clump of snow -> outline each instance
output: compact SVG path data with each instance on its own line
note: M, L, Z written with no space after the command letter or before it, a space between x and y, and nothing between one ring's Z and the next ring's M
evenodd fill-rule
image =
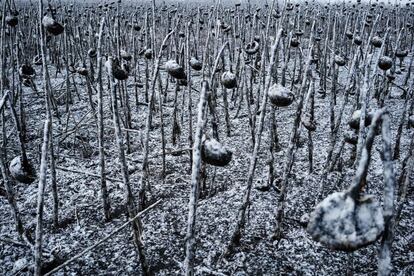
M294 94L287 88L278 83L276 83L269 88L268 94L270 101L274 106L283 107L290 105L293 102L294 98Z
M370 244L376 241L382 233L384 229L384 223L381 206L372 196L365 196L356 201L346 192L337 192L330 195L317 205L314 211L311 215L307 229L312 238L322 243L331 248L341 250L352 251Z
M221 82L225 88L230 89L236 88L237 86L237 78L235 74L229 71L227 71L223 73L221 77Z
M197 59L198 58L192 57L191 57L190 61L190 65L194 70L199 71L202 69L202 62Z
M13 268L11 272L12 275L23 273L21 272L26 269L29 265L29 263L27 259L26 258L23 258L19 259L15 262L14 263Z
M176 70L182 67L174 60L170 60L165 63L165 67L167 71L174 70Z
M173 77L177 79L185 79L186 77L183 67L178 64L175 60L170 60L165 63L165 68L169 74Z
M42 23L44 27L51 27L55 24L55 20L52 18L48 16L44 16L42 20Z
M33 182L35 180L36 176L32 168L31 167L27 168L28 170L25 169L22 162L21 157L20 155L12 159L9 166L9 170L12 177L18 181L22 183L29 184Z
M354 129L359 129L359 125L361 114L361 109L360 111L359 109L354 111L351 118L348 123L349 126ZM372 110L368 112L367 112L365 120L365 126L367 127L370 125L376 111Z
M10 172L13 177L18 174L22 172L23 170L21 159L21 157L20 156L16 156L15 159L14 157L10 163L9 168Z
M302 226L305 227L308 225L310 217L308 213L304 213L300 218L300 220L299 221Z
M212 138L204 140L202 147L202 158L206 163L217 166L224 166L228 164L231 160L232 156L232 152L215 139Z

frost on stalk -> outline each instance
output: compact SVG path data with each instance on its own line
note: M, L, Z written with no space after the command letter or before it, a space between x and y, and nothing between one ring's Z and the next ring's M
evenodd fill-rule
M376 241L382 233L384 229L384 221L380 204L371 196L366 195L355 201L348 192L337 192L330 195L317 205L314 211L311 215L307 230L312 238L333 249L352 251L368 245Z

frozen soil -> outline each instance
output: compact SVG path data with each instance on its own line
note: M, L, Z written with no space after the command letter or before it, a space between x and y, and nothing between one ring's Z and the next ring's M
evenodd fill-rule
M351 253L331 250L312 240L300 222L301 216L313 210L329 142L329 96L322 98L316 92L315 105L317 128L312 134L314 145L314 172L308 173L307 130L303 129L292 172L289 178L286 215L283 238L280 242L271 240L275 220L274 216L279 195L276 189L253 189L248 216L248 223L239 246L229 259L217 262L224 246L228 242L243 196L252 147L245 99L238 118L234 102L230 101L231 137L226 136L222 99L222 88L218 92L219 127L221 142L233 151L233 159L225 169L207 166L206 193L198 202L196 229L196 272L201 275L376 275L379 242ZM108 177L117 181L108 181L113 218L109 223L103 219L99 179L81 172L99 174L97 131L90 113L84 79L77 78L76 82L80 97L75 95L69 118L68 131L81 121L77 131L65 138L66 115L63 105L59 107L61 124L55 117L53 130L59 167L79 172L58 170L58 185L60 201L60 226L56 230L52 224L52 195L48 184L45 207L44 252L53 252L55 257L46 264L50 268L68 259L113 231L127 220L120 169L109 105L109 91L105 92L106 117L105 124L105 142ZM160 118L158 114L154 116L150 139L150 151L148 204L162 199L161 203L143 218L144 231L143 238L149 262L157 275L181 275L184 251L191 169L188 151L177 155L167 154L166 180L160 179L161 165ZM133 246L131 230L126 228L99 247L59 271L56 275L140 275L140 266ZM32 251L18 242L12 215L3 192L0 201L0 275L31 275ZM403 209L401 220L396 227L393 248L393 275L414 275L414 209L413 186L408 191L408 200ZM38 172L44 117L43 98L25 88L25 100L27 108L28 150L34 166ZM129 87L135 133L130 131L131 151L127 156L133 190L137 196L142 154L142 138L145 127L146 106L140 105L136 111L133 93L134 88ZM172 121L174 85L170 83L164 117L168 151L188 148L188 113L180 104L179 115L181 135L177 145L172 145ZM37 181L30 185L14 183L18 206L27 229L34 234L37 196ZM276 110L280 149L275 155L276 176L280 179L296 104ZM381 202L383 185L380 141L376 140L368 176L366 192L373 195ZM343 172L336 171L328 175L326 195L348 188L354 172L347 167L351 150L346 146ZM262 187L267 180L269 149L269 121L267 117L255 175L255 187ZM393 98L387 103L391 114L393 138L402 112L403 101L399 98L400 90L393 88ZM411 133L405 127L401 147L402 157L406 157ZM19 153L15 139L10 139L8 161ZM193 90L193 121L200 93ZM56 90L60 88L64 77L58 74L53 83ZM349 104L342 121L347 121L352 112ZM15 138L10 119L7 127L10 137ZM188 90L182 89L179 93L179 104ZM400 173L400 162L395 162L397 178ZM143 92L140 88L139 101L144 101ZM194 86L199 91L200 85L197 77ZM167 76L162 72L164 86ZM36 67L39 76L42 68ZM42 87L38 76L37 86ZM338 103L344 95L339 94ZM342 129L348 128L345 122Z

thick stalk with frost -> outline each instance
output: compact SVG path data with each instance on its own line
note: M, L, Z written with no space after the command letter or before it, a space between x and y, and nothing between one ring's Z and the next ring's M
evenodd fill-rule
M204 116L206 105L206 97L208 86L207 81L203 81L199 104L198 105L198 111L195 138L192 154L192 161L191 188L190 194L187 227L185 251L186 255L184 262L185 275L189 276L194 274L194 254L195 234L196 214L199 191L200 178L201 158L201 152L202 138L204 127Z
M336 71L335 61L335 57L336 35L336 23L337 21L336 16L334 16L332 40L332 50L331 48L332 54L330 64L330 68L332 71L332 82L330 94L330 127L331 133L330 131L330 136L334 135L335 117L336 92L336 82L338 77L338 73L339 67Z
M285 154L285 158L282 177L282 181L280 187L280 194L276 210L276 219L274 232L272 238L278 241L281 237L282 229L282 225L284 217L284 212L286 204L286 200L289 177L294 161L295 155L295 146L297 138L300 134L300 130L299 126L302 113L303 106L306 86L310 73L311 75L310 66L310 61L311 63L313 44L311 42L308 48L308 55L305 61L304 76L301 86L299 90L299 98L294 121L290 135L289 144L287 151ZM309 41L313 40L312 34ZM312 30L315 28L313 23Z
M271 80L272 78L270 74L276 58L276 53L280 39L282 31L283 30L279 29L274 42L271 48L271 56L266 73L266 77L265 88L262 97L260 112L259 123L256 132L255 136L255 140L253 152L250 159L249 169L247 177L247 182L246 187L243 198L243 202L238 211L235 228L234 228L229 242L226 246L222 254L224 258L228 256L232 253L234 247L239 241L241 237L241 232L245 226L246 220L246 213L248 205L249 205L251 190L253 183L254 174L257 162L257 156L259 151L264 122L266 112L266 108L268 97L268 93L270 86Z
M44 95L46 106L46 118L44 123L43 140L41 151L41 162L40 167L38 188L37 197L37 209L35 237L34 258L34 275L36 276L41 275L42 257L43 220L44 195L47 178L48 146L49 148L52 122L52 118L50 102L50 96L51 90L46 56L45 33L42 25L43 9L43 0L39 0L39 15L40 37L40 46L43 66L42 67L43 85Z
M393 156L394 160L398 160L400 156L400 147L404 123L406 120L406 116L409 111L410 108L409 101L412 97L414 88L414 81L412 81L412 82L409 89L408 88L408 93L406 99L405 98L402 114L398 126L397 134L395 139L394 152Z
M390 118L388 113L385 113L382 117L382 134L383 146L382 159L383 163L384 195L383 211L384 221L384 232L382 237L381 246L379 250L378 271L378 276L387 276L391 274L392 267L391 260L391 251L394 232L394 202L395 178L393 160L391 145L391 135Z
M110 220L110 204L108 191L106 182L105 163L104 137L104 124L103 101L103 94L102 71L102 41L103 31L105 23L105 19L103 18L100 25L97 50L97 69L98 97L98 137L99 159L100 182L104 216L106 220Z
M164 46L170 37L175 31L175 28L167 34L162 43L156 60L155 60L152 78L151 79L151 94L149 98L148 107L148 113L146 119L146 123L144 137L144 145L143 154L142 171L141 176L139 182L139 204L138 209L139 211L143 210L145 201L145 182L147 181L148 175L147 176L148 168L149 144L150 129L152 118L153 107L155 98L155 91L156 81L159 71L159 66ZM161 93L161 91L158 92Z
M373 55L368 55L368 44L367 44L364 51L364 56L363 63L364 65L362 69L363 74L363 85L361 90L361 94L359 100L361 103L360 114L360 120L359 125L357 146L355 166L357 165L357 161L361 154L365 139L365 122L370 101L371 96L370 95L370 91L377 75L378 66L374 66L372 72L373 80L371 80L371 74L370 69L373 58ZM382 53L384 46L385 42L381 48L380 53ZM388 31L387 29L385 36L384 41L387 36ZM371 39L373 32L371 32L369 39Z
M188 142L190 146L191 148L193 144L193 129L192 108L192 92L191 90L192 86L191 71L191 67L189 63L191 57L190 56L190 36L191 22L188 22L186 26L186 55L187 65L186 63L187 68L188 84L188 90L187 88L188 94L188 117L189 115L188 122ZM190 163L192 164L193 159L192 158L192 154L190 154ZM198 31L199 33L199 28Z
M117 143L119 159L121 163L121 167L124 189L126 204L128 212L130 218L134 218L136 215L136 210L131 189L128 169L123 142L122 132L121 128L120 119L117 100L117 87L118 83L114 79L112 72L112 68L113 58L109 56L107 63L107 70L110 81L111 89L111 95L113 119L114 126L115 130L116 142ZM141 232L142 234L141 224L139 218L132 224L134 240L135 245L143 271L143 275L152 275L152 274L146 260L143 244L141 240Z

